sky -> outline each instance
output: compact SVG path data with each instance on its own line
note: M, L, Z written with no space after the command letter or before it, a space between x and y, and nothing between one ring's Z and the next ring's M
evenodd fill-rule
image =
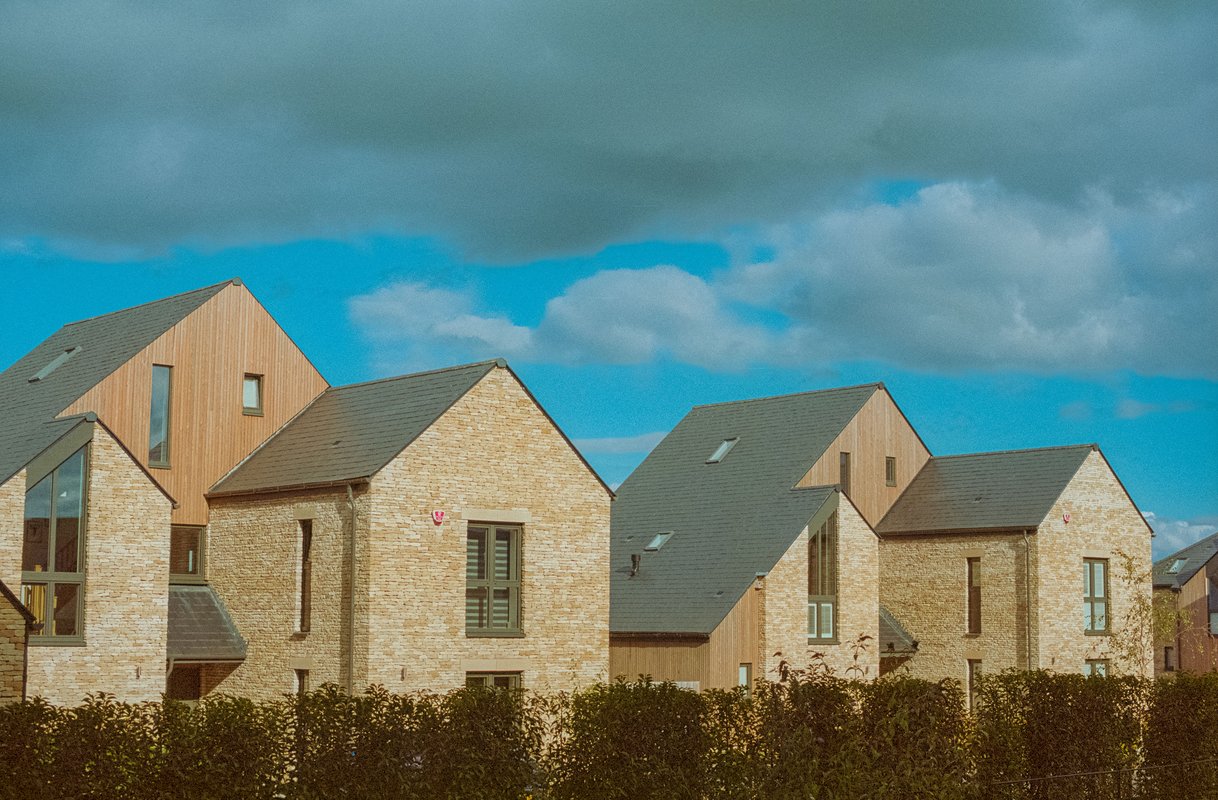
M935 455L1097 441L1155 530L1156 558L1218 529L1218 47L1218 7L1208 0L1049 2L616 2L287 2L0 0L0 367L9 365L64 323L239 276L334 385L502 355L611 485L621 482L693 405L882 380Z

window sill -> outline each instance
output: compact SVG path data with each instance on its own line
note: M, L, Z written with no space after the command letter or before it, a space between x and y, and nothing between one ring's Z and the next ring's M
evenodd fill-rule
M466 634L467 638L524 638L526 634L522 631L500 630L489 630L467 629Z
M962 634L964 638L969 639L977 639L983 636L981 632L966 632Z
M83 637L52 637L38 636L30 635L28 644L32 647L84 647L87 643Z
M1101 630L1099 631L1084 631L1084 634L1088 636L1112 636L1112 630Z
M169 585L206 585L207 581L204 577L188 575L171 574L169 578Z
M171 465L168 463L150 463L147 465L149 469L170 469Z
M243 408L241 413L245 416L253 416L260 417L264 416L264 412L260 409L255 409Z
M840 645L840 640L836 638L823 638L807 637L807 645Z

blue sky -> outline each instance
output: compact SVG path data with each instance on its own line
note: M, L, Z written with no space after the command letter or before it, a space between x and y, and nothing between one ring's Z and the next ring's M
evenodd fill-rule
M724 5L627 3L596 8L539 2L422 5L360 0L348 4L270 3L247 9L206 2L159 6L71 1L5 3L0 31L0 186L0 364L8 365L63 323L240 275L333 384L503 355L609 481L617 484L693 404L883 380L935 454L1097 441L1157 530L1157 556L1216 529L1218 514L1218 134L1218 11L1209 3L1025 3L999 8L947 2L921 8L904 3Z

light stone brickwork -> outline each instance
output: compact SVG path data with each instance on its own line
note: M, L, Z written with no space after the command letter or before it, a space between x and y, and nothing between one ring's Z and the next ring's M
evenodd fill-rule
M976 533L963 535L894 536L883 539L880 545L880 601L919 643L918 652L902 667L901 672L930 681L950 677L965 683L968 659L981 660L982 671L995 672L1011 668L1024 669L1027 664L1027 574L1035 581L1036 536L1030 536L1027 543L1031 550L1031 570L1025 555L1025 541L1021 534ZM979 558L981 590L981 634L971 636L967 631L967 558Z
M1151 534L1142 517L1099 452L1093 450L1068 485L1037 532L1039 555L1038 603L1040 611L1037 661L1040 667L1063 672L1080 672L1086 659L1113 658L1113 668L1126 673L1152 675L1151 642L1145 641L1146 663L1120 662L1114 635L1127 638L1141 636L1128 628L1128 618L1136 603L1150 603ZM1085 636L1082 621L1083 558L1100 557L1109 559L1113 636ZM1134 581L1126 580L1120 556L1122 552L1133 558ZM1071 521L1063 521L1068 512Z
M295 668L308 669L313 687L328 683L347 685L350 521L352 511L345 488L315 492L298 492L267 496L218 498L211 502L208 532L208 581L222 599L247 646L247 659L235 669L217 666L204 671L204 689L254 698L270 699L294 690ZM357 560L357 631L366 626L368 494L359 486L352 493L360 549ZM309 632L300 632L301 519L312 520L312 599ZM355 688L366 685L365 672L357 667Z
M32 635L28 656L28 697L40 696L55 704L73 705L82 701L86 694L104 691L126 702L158 700L164 692L168 604L168 566L171 502L103 428L96 425L89 453L87 510L85 534L83 629L86 644L79 646L39 645Z
M23 690L26 619L18 609L4 596L0 594L0 703L20 701L23 695Z
M842 494L838 510L839 562L837 620L838 643L813 643L808 640L808 530L804 530L765 579L761 652L765 659L765 677L775 680L779 662L785 660L791 667L801 669L812 663L814 654L822 654L818 660L840 677L875 678L879 669L878 636L879 604L876 589L879 579L879 556L877 536L848 499ZM864 636L870 638L856 660L854 644Z
M380 683L393 691L446 690L462 686L468 671L519 671L528 689L568 689L608 677L609 494L508 370L497 367L356 494L357 561L354 689ZM311 686L345 682L350 644L347 640L347 495L340 491L212 499L209 528L209 576L249 646L246 662L218 683L218 690L250 697L272 697L294 689L294 668L309 669ZM466 526L470 521L517 523L522 529L522 638L466 637L464 616ZM313 630L306 636L296 634L299 516L313 513ZM432 510L446 511L445 522L437 526L432 520Z
M18 594L21 581L22 546L24 524L24 508L26 485L26 472L24 468L0 486L0 578L13 592Z

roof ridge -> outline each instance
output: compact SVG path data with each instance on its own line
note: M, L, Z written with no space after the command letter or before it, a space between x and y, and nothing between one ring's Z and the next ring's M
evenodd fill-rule
M1099 450L1098 443L1078 443L1080 444L1050 446L989 451L970 453L962 453L931 457L931 461L938 461L970 457L1052 451L1053 450L1061 450L1082 449Z
M886 389L884 382L872 382L842 387L835 387L783 394L738 400L694 405L693 409L707 408L742 404L818 394L826 394L834 392L841 392L865 388Z
M181 298L186 296L211 290L227 285L242 285L240 278L233 278L222 282L182 292L131 306L63 324L61 329L100 319L114 315L138 309L155 304Z
M375 379L354 383L328 387L324 393L328 394L343 390L390 382L460 370L480 366L506 366L506 361L501 358L487 360L412 373Z

